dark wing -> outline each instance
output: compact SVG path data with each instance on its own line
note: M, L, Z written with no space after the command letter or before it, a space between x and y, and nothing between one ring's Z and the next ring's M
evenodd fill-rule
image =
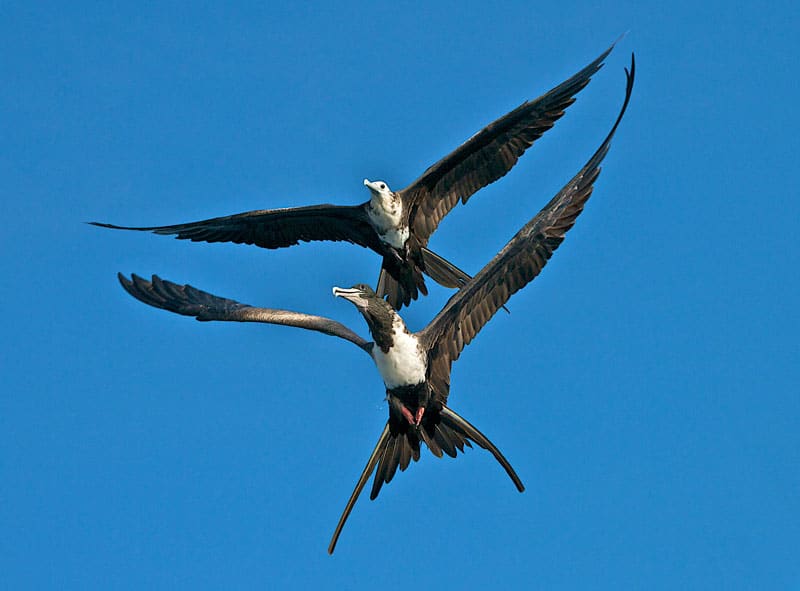
M201 321L224 321L257 322L297 327L315 331L347 340L369 353L373 345L339 322L323 317L284 310L254 307L228 299L218 297L188 285L179 285L152 275L152 281L148 281L134 274L128 279L119 272L118 278L124 289L135 298L149 305L183 315L192 316Z
M531 220L521 229L497 255L451 298L442 310L420 334L423 344L431 351L430 358L429 378L435 391L446 399L449 389L450 366L486 323L511 296L535 278L564 239L566 232L572 227L592 192L593 185L600 172L599 166L609 149L611 140L627 107L633 86L635 61L632 57L630 73L626 68L627 83L625 99L617 120L603 143L576 176Z
M192 241L245 243L271 249L295 245L302 241L346 241L376 250L380 249L380 242L368 219L363 203L358 206L317 205L304 207L254 211L195 222L165 226L131 227L95 222L89 224L115 229L146 231L164 235L174 235L179 239L187 239Z
M565 109L575 101L575 95L587 85L592 77L602 66L603 61L613 49L613 44L595 60L569 79L538 98L527 102L485 127L452 152L430 167L415 181L399 193L410 213L409 222L412 230L424 246L442 219L457 203L459 199L464 203L477 191L504 176L516 163L520 156L564 114Z

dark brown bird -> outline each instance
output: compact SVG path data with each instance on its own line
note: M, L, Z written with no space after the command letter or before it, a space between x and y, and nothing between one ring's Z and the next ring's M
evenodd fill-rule
M342 528L370 475L375 472L370 498L376 499L384 483L390 483L398 468L403 472L413 460L419 460L421 441L439 458L444 454L454 457L472 442L491 452L522 493L524 486L510 464L492 442L476 428L447 406L451 367L463 349L507 300L536 277L572 227L590 195L613 136L624 114L632 92L635 64L632 56L622 108L608 136L582 169L555 196L543 209L520 230L494 258L459 290L425 328L415 333L410 332L397 312L366 284L346 289L335 287L332 293L353 303L366 321L374 341L370 343L337 321L301 313L254 307L212 295L187 285L181 286L154 276L149 282L133 274L131 281L120 274L118 279L129 293L144 303L204 321L215 320L281 324L309 329L348 340L369 354L378 368L386 387L389 418L335 529L328 551L333 552Z
M572 77L538 98L527 102L485 127L452 152L430 167L415 181L400 191L391 191L386 182L363 180L371 194L370 201L354 206L320 205L283 209L259 210L195 222L165 226L131 227L95 222L90 224L109 228L153 232L193 241L246 243L272 249L295 245L302 241L347 241L373 250L383 258L377 290L397 310L427 291L423 273L447 288L461 287L471 278L468 274L427 248L428 241L443 218L460 201L465 204L474 193L508 173L525 151L559 119L598 70L614 45Z

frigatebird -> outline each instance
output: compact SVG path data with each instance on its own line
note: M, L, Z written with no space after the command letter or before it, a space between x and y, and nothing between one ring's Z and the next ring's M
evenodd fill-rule
M370 201L355 206L317 205L294 208L259 210L194 222L164 226L132 227L96 222L90 224L108 228L147 231L193 241L246 243L272 249L295 245L302 241L345 241L369 248L383 257L377 288L378 295L385 296L395 310L407 305L421 293L427 295L423 272L444 287L456 288L465 284L471 277L456 266L427 248L429 239L443 218L460 201L465 204L474 193L508 173L525 151L559 119L598 70L615 45L613 45L575 75L538 98L524 103L479 131L452 152L431 166L417 179L402 190L392 191L385 181L364 181L371 194Z
M574 224L591 194L613 136L627 108L634 81L635 63L632 55L630 71L626 70L627 80L625 98L617 119L604 141L584 166L535 217L525 224L494 258L451 297L442 309L423 330L411 333L397 312L368 286L361 284L348 288L333 287L333 294L352 302L364 318L374 341L369 342L339 322L327 318L290 311L255 307L219 297L187 285L182 286L153 276L151 282L132 274L131 280L119 273L118 278L125 290L144 303L204 321L216 320L278 324L309 329L350 341L370 355L385 383L389 410L389 417L337 525L328 548L332 553L351 510L371 474L375 472L370 499L377 498L383 484L391 481L398 468L402 471L420 458L420 442L424 442L434 455L454 457L473 442L492 453L521 493L524 487L518 475L496 446L475 427L447 406L452 363L458 359L463 349L507 300L536 277Z

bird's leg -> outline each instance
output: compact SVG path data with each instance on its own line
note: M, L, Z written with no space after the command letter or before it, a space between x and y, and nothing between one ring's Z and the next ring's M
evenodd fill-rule
M410 425L414 425L415 418L404 404L400 403L400 409L402 414L406 419Z
M410 425L418 427L420 424L425 411L425 407L423 406L418 407L415 414L412 414L410 410L403 404L401 402L400 406L400 410L405 419L407 420Z
M405 257L403 252L403 254L397 249L393 247L389 249L393 258L394 262L402 268L405 263Z

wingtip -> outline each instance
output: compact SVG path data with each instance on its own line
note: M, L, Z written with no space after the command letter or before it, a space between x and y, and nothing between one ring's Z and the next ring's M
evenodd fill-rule
M627 31L619 35L601 55L597 61L603 61L614 49L626 35ZM604 64L601 63L598 67L602 67Z
M117 278L122 288L130 295L139 300L137 293L140 289L138 282L142 280L135 274L131 273L131 277L129 278L121 272L117 272Z
M126 229L119 226L117 226L113 224L94 221L88 221L83 223L97 227L112 229Z
M604 61L628 33L628 31L625 31L617 37L605 51L597 58L596 62L598 62L597 68L598 70L604 66Z
M117 272L117 278L119 282L126 291L129 291L133 284L137 276L135 274L131 274L131 278L130 279L125 275L121 272Z

